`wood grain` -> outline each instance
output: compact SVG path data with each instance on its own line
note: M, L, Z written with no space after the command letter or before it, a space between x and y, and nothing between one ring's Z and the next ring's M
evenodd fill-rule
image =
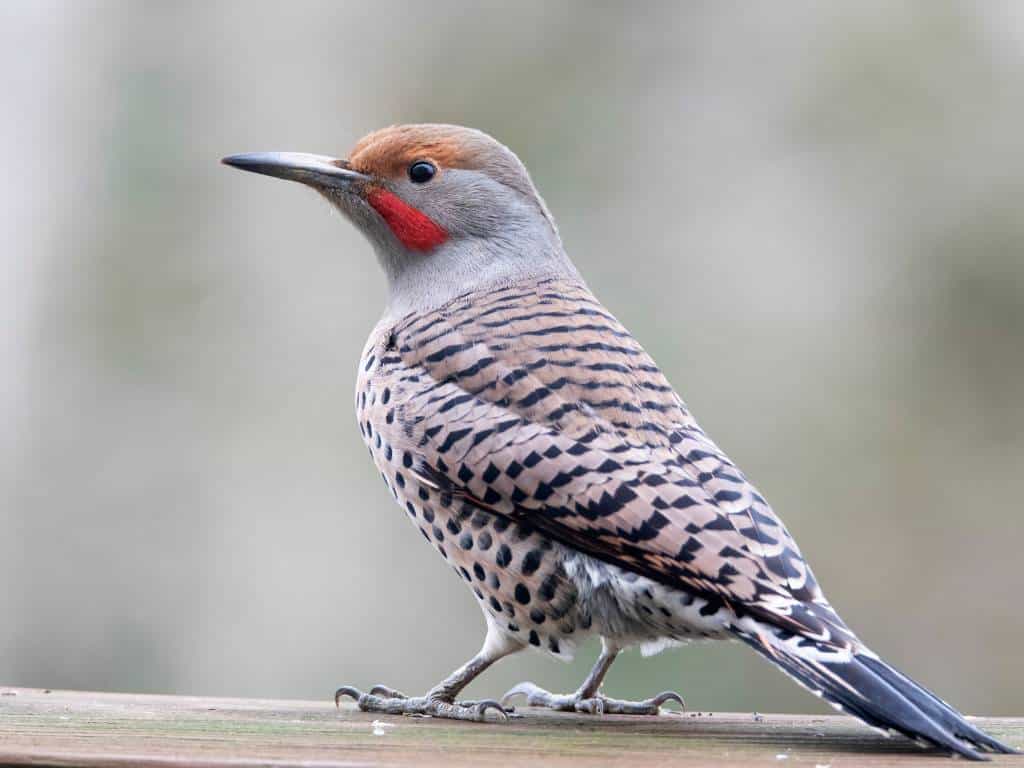
M244 768L251 766L305 766L324 768L348 766L473 766L499 764L505 768L520 766L722 766L747 765L878 766L912 762L916 766L951 766L949 759L899 738L887 739L847 717L702 713L664 714L658 717L586 716L526 709L511 722L463 723L442 720L366 715L347 705L337 711L330 701L259 700L118 694L0 688L0 765ZM1024 718L978 718L978 722L993 735L1018 748L1024 747ZM992 764L1024 766L1024 757L997 757ZM374 720L388 725L374 728Z

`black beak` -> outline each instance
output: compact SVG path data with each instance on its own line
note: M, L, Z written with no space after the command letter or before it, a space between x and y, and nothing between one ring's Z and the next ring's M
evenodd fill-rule
M369 181L370 177L352 170L345 161L330 157L303 153L281 152L260 152L234 155L222 158L224 164L244 170L294 181L320 188L328 187L345 189L355 182Z

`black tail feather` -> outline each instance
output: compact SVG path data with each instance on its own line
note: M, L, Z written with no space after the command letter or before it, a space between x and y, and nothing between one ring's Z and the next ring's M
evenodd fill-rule
M743 640L806 687L869 725L886 730L895 730L915 740L923 740L972 760L988 759L977 750L1014 754L1013 749L990 737L969 723L961 714L930 692L867 651L852 653L837 653L835 648L804 639L798 646L776 638L772 632L753 634L737 632Z
M900 690L921 710L960 739L970 741L978 747L998 753L1013 754L1016 750L989 736L974 726L958 711L926 688L876 657L864 657L861 662L872 668L875 673Z

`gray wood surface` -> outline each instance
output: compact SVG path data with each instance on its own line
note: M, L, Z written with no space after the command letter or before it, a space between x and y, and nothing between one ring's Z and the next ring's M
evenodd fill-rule
M418 768L491 765L514 766L720 766L745 765L877 766L901 763L950 766L950 759L922 749L902 738L887 739L847 717L673 712L656 717L590 716L525 709L512 722L463 723L434 719L366 715L345 704L338 711L331 701L258 700L52 691L0 687L0 764L74 766L189 766L245 768L249 766L414 766ZM992 734L1019 748L1024 747L1024 718L978 718L978 722ZM1024 766L1024 757L1000 756L991 764Z

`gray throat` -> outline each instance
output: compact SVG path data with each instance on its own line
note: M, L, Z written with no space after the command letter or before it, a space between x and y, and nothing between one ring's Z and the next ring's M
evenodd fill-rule
M519 284L528 285L544 278L565 278L583 282L581 277L564 250L556 231L544 226L518 230L512 238L462 238L448 242L430 254L393 253L382 244L377 246L378 256L387 276L390 291L384 317L396 320L411 313L418 314L435 309L464 294L479 290Z

